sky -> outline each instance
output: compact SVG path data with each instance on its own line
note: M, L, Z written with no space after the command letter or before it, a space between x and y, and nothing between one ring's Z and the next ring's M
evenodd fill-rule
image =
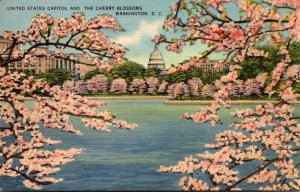
M73 12L84 12L87 18L92 18L100 14L110 14L116 17L121 25L125 30L125 32L117 32L107 31L104 33L115 41L119 42L129 49L126 55L128 59L143 65L146 67L148 63L149 57L154 48L154 44L151 40L154 36L164 32L162 28L164 20L170 12L170 6L177 2L174 0L87 0L31 0L0 0L0 33L6 30L17 31L27 29L30 25L31 19L38 13L47 13L56 18L65 17L70 17ZM159 49L163 54L167 68L172 64L176 65L186 59L198 54L206 49L205 45L191 46L187 46L181 54L169 52L165 49L165 45L160 45ZM139 15L135 16L129 15L116 15L116 12L119 12L116 7L127 7L129 6L140 7L143 9L138 12L146 12L149 14L143 16ZM114 7L114 10L96 10L97 7L101 7L104 6L110 6ZM46 8L46 10L29 10L27 9L37 6L42 6ZM60 6L66 6L68 10L47 10L49 8L56 8ZM10 7L20 7L24 6L26 10L9 10ZM70 10L71 7L79 8L79 10ZM85 8L93 6L93 10L88 10ZM220 55L215 55L214 59L218 59ZM153 11L155 15L151 15Z

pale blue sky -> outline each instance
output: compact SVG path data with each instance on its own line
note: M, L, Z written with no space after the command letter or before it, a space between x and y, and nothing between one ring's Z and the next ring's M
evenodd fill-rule
M21 11L9 11L7 7L16 6L26 6L26 10L28 6L54 6L67 6L68 9L71 6L79 6L81 12L84 12L87 17L91 18L99 14L107 13L117 17L121 25L126 31L117 33L109 31L106 32L107 35L114 39L121 41L129 50L126 56L130 59L146 66L147 66L149 56L152 51L154 46L151 40L155 34L164 33L162 29L163 21L169 12L169 6L173 4L177 0L91 0L87 1L83 0L6 0L0 0L1 7L0 8L0 30L1 34L5 30L11 30L16 31L25 29L29 27L30 20L38 13L42 12L52 14L55 18L64 17L69 17L74 12L73 10L61 11L27 11L29 10ZM150 15L146 16L116 16L116 10L110 11L100 11L96 10L85 11L84 6L114 6L116 9L116 6L142 6L143 10L149 13L156 12L156 14L161 11L161 16L158 15L154 16ZM185 59L187 59L191 56L199 54L199 52L205 50L205 46L199 46L187 47L182 54L171 53L165 50L165 46L161 45L159 48L163 53L167 68L172 64L176 64L181 62Z

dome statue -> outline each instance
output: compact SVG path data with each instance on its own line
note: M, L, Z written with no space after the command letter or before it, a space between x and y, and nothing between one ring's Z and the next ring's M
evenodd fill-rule
M150 56L148 65L148 69L152 69L157 68L161 70L165 70L165 64L164 59L162 53L158 50L158 46L156 44L153 52L152 52Z

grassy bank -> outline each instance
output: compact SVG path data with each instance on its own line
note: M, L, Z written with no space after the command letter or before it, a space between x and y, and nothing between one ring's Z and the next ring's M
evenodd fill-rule
M86 96L88 99L93 100L99 100L103 99L106 100L126 100L143 99L167 99L165 100L172 98L168 96L158 96L142 95L98 95L96 96Z

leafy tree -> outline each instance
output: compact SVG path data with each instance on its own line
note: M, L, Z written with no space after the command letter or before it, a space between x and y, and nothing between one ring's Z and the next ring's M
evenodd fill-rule
M254 78L259 74L265 72L269 73L275 68L277 63L281 61L283 58L283 56L277 55L278 49L278 47L266 45L264 46L259 47L256 49L261 50L267 52L270 56L266 58L262 57L258 57L250 56L246 58L242 63L241 61L241 66L242 68L239 73L239 77L244 80L251 79L249 78Z
M264 51L268 53L268 57L267 58L263 57L257 57L251 56L246 58L241 64L242 69L240 70L239 75L241 79L246 80L251 78L255 78L258 74L266 72L266 73L270 73L283 58L283 56L277 54L280 44L276 46L266 45L257 47L258 50L260 50ZM291 64L296 64L300 63L300 41L296 41L291 43L288 50L289 50L292 61Z
M70 80L74 77L72 73L72 71L60 69L51 69L46 72L39 75L38 77L39 77L47 82L50 86L57 85L62 85L65 81Z
M291 56L292 62L294 64L299 64L300 62L300 41L294 41L294 43L293 41L289 47L289 51Z
M147 69L144 74L144 78L153 77L159 77L161 70L157 68L152 68L154 69Z
M212 73L203 72L200 77L200 78L203 82L205 84L212 84L218 79L226 73L223 71L220 72Z
M222 71L214 73L206 72L198 69L194 67L192 67L188 69L188 70L176 73L168 74L164 75L159 79L167 81L168 83L173 84L182 82L186 82L191 79L196 77L197 78L201 79L204 84L211 84L213 83L224 74L228 71L228 67L224 68Z
M81 79L86 80L91 79L93 77L97 75L101 74L99 70L93 70L95 71L90 71L86 73L84 77Z
M159 79L166 81L170 84L173 84L182 82L186 82L190 79L194 78L195 77L201 78L203 72L195 68L191 68L186 71L173 74L168 74L164 75Z
M145 67L137 63L131 61L127 61L118 65L109 73L107 75L111 80L111 78L114 79L121 78L125 79L127 83L129 83L135 78L143 78L145 70L146 70Z
M295 93L300 93L300 81L297 81L294 86L293 88L295 91Z

